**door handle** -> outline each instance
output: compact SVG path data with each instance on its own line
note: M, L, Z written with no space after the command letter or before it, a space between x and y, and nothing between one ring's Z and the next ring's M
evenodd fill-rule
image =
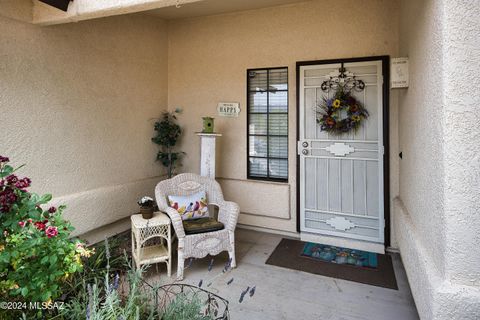
M297 153L298 155L302 154L304 155L308 155L309 152L308 149L304 149L309 147L309 142L305 141L301 142L302 141L297 141Z

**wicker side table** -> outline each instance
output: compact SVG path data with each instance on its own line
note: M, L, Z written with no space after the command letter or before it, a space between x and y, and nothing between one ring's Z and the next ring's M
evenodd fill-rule
M132 254L137 268L140 268L141 265L159 263L166 263L168 276L169 278L171 275L171 222L169 217L165 214L161 212L155 212L153 218L149 219L143 219L141 214L131 215L132 231Z

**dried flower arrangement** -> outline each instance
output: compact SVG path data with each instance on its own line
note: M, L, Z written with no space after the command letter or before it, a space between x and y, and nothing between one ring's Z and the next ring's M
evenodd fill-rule
M364 107L357 99L353 97L349 91L344 91L343 87L339 86L335 93L334 97L329 99L324 98L321 104L318 105L316 110L317 116L317 122L320 126L322 131L334 134L341 134L349 132L352 130L357 130L361 125L363 120L368 118L368 112Z

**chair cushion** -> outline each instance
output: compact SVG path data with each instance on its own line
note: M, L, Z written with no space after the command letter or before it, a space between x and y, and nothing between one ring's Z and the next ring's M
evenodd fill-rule
M181 216L182 220L188 220L204 218L209 217L206 194L205 190L200 192L187 196L181 196L169 195L168 198L169 206L175 209Z
M183 220L183 226L186 234L195 234L209 232L216 231L224 229L224 223L219 222L214 218L207 217L209 218L202 218L194 220Z

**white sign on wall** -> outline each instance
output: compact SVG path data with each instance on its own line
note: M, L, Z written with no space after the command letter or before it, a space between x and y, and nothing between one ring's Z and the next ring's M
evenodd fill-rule
M404 57L405 58L391 58L391 88L408 88L409 84L409 65L408 58Z
M240 103L226 103L222 102L218 104L217 108L218 114L219 116L228 117L238 117L238 116L240 112Z

